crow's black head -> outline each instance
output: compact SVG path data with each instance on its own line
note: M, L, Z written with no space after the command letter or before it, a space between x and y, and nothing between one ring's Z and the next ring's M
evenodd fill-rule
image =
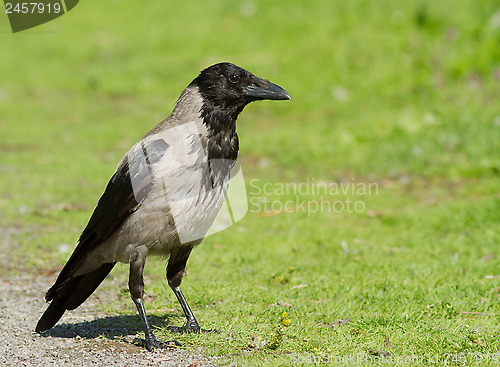
M203 105L200 112L203 121L210 131L207 149L209 159L223 159L235 161L237 157L239 147L236 129L236 120L239 114L247 104L253 101L266 99L275 100L287 100L291 99L288 93L282 88L266 80L257 77L244 69L230 63L220 63L204 69L200 74L189 86L197 88L203 99Z
M287 100L291 99L288 93L281 87L266 80L259 78L242 68L230 63L220 63L209 67L202 71L198 77L189 85L196 85L205 101L218 108L234 110L238 113L249 103L253 101L266 99L275 100Z

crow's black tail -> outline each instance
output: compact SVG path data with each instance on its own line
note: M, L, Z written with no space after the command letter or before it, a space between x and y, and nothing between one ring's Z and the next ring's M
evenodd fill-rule
M53 327L62 316L66 310L72 310L79 306L91 295L113 268L116 263L107 263L102 265L97 269L89 273L70 279L59 289L55 291L50 289L52 302L42 316L37 325L35 331L39 333L48 330Z

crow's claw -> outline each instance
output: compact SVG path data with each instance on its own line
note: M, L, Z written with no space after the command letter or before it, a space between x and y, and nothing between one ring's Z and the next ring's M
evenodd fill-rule
M151 340L143 340L143 343L147 350L151 352L156 348L163 349L169 349L182 346L182 344L175 340L167 341L166 342L160 341L155 338Z
M181 327L175 326L171 326L167 327L168 330L173 333L202 333L217 332L217 330L213 329L202 329L199 325L185 324L187 325Z

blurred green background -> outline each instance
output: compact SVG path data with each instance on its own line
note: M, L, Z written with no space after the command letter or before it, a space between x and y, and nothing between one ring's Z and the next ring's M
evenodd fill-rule
M393 354L493 353L499 351L500 235L500 4L494 0L464 1L274 1L247 1L169 2L82 1L70 13L41 26L12 35L6 16L0 18L0 225L16 245L3 248L15 256L7 270L39 274L51 268L53 278L64 263L121 156L139 138L170 113L180 92L202 69L217 62L230 61L286 88L293 100L285 103L262 102L249 105L239 118L240 160L247 183L258 178L261 184L316 181L378 183L379 194L359 197L366 205L364 213L249 213L240 223L208 239L192 254L183 286L202 324L224 331L219 335L185 336L184 345L203 346L207 353L240 363L280 364L290 362L290 352L302 355L368 353L371 348L389 350ZM172 307L176 312L159 311L170 323L182 323L182 314L164 280L163 262L150 260L147 269L147 291L154 292L153 308ZM113 273L122 288L119 301L108 304L109 312L135 314L126 289L126 266ZM270 195L264 199L279 202L296 198ZM282 311L287 311L291 326L280 324ZM336 326L335 319L351 318L348 325ZM300 200L320 200L313 192ZM341 195L327 200L347 200ZM387 347L386 338L398 347Z

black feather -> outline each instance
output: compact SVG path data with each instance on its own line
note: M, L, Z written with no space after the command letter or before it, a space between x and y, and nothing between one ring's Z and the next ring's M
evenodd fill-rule
M131 211L134 211L150 190L153 184L150 164L157 162L165 153L169 145L163 140L159 139L151 142L142 148L142 152L148 152L144 159L139 156L135 156L125 162L115 173L109 182L94 211L86 227L81 234L78 245L59 275L55 283L48 291L45 298L49 301L55 298L57 294L71 279L72 275L81 263L85 260L86 256L113 233L125 219ZM142 189L134 191L134 186ZM129 173L133 171L133 178Z
M115 263L107 263L92 272L72 278L66 282L64 287L60 289L56 296L42 316L37 325L35 331L39 333L48 330L53 327L62 316L66 310L71 310L76 308L82 304L95 290L114 267Z

